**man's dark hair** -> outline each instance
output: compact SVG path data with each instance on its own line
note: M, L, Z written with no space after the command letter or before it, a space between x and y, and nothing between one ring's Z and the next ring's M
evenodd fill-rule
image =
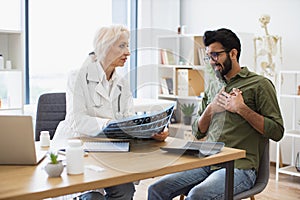
M206 47L215 42L217 42L221 43L225 50L228 51L235 49L238 51L237 57L237 61L239 61L240 54L241 50L241 44L239 39L235 33L230 30L225 28L223 28L213 31L206 31L204 34L203 40Z

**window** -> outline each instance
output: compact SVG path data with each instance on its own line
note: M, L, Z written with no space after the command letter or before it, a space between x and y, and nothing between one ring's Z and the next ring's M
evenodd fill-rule
M66 84L68 73L72 70L80 68L88 53L93 50L93 39L97 29L104 25L112 24L112 0L91 0L85 1L63 0L28 0L28 32L29 70L29 86L30 90L29 103L36 103L41 93L59 91L65 91Z

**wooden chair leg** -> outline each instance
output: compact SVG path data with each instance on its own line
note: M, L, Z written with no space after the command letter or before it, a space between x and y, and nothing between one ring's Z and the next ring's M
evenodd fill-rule
M255 200L255 197L253 196L250 197L251 200Z
M282 168L283 167L283 163L282 158L281 148L279 146L279 167Z
M180 199L178 200L184 200L185 195L181 194L183 195L180 195Z

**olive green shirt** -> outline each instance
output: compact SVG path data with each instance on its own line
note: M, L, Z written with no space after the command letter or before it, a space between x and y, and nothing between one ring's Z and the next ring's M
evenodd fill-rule
M253 168L258 169L260 158L263 153L263 151L266 140L271 139L278 142L283 136L284 129L282 115L278 104L275 87L270 80L262 76L248 70L247 67L242 67L240 72L234 77L229 80L225 85L225 90L228 94L233 88L237 88L241 90L244 101L247 106L264 117L264 134L261 134L256 130L243 118L238 114L227 111L214 114L212 118L207 133L201 133L198 128L198 121L200 116L212 100L216 94L216 92L210 92L212 86L208 87L202 100L198 116L193 124L193 134L199 139L207 136L207 141L224 142L227 147L242 149L246 150L246 157L235 161L235 167L241 169L251 169ZM214 86L218 84L210 83Z

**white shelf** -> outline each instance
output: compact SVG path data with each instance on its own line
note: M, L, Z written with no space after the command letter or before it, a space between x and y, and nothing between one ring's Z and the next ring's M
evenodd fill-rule
M22 72L22 70L18 69L0 69L0 72L16 72L17 71Z
M199 35L195 34L169 34L171 35L166 35L158 36L158 39L164 39L177 38L181 38L192 37L190 38L195 37L199 37Z
M153 99L139 98L135 98L133 99L134 105L134 112L137 113L141 113L157 111L168 108L170 106L175 104L175 109L176 107L176 103L175 101L158 99Z
M24 109L24 67L24 54L25 50L24 45L24 35L22 19L24 19L24 11L23 13L24 6L23 1L17 0L3 0L1 6L1 10L7 11L0 13L0 54L2 54L4 62L4 69L0 69L0 95L1 103L0 114L4 114L23 113ZM11 68L6 69L6 61L11 61Z
M294 161L293 159L294 153L292 153L292 161L291 165L290 165L283 167L279 167L279 156L280 142L278 142L276 146L277 146L277 151L276 168L276 181L280 180L279 179L279 175L280 173L294 176L299 176L300 178L300 173L298 172L297 171L294 165ZM293 134L291 135L287 133L287 134L284 135L287 137L296 137ZM294 144L292 144L292 148L294 148ZM299 137L299 135L296 136Z
M283 106L291 106L289 114L287 117L291 117L292 125L291 123L292 129L286 129L284 133L284 138L289 137L291 138L291 142L288 147L291 149L291 161L289 165L285 167L279 167L279 161L281 150L285 145L281 145L281 141L276 143L276 181L280 180L279 179L279 174L281 173L296 176L300 176L300 174L293 165L294 165L295 161L296 153L295 154L296 143L295 139L300 137L300 130L297 130L297 112L299 105L298 99L300 99L300 95L296 95L297 91L297 86L299 85L300 71L280 71L279 74L280 77L279 82L279 92L278 99L282 107ZM290 105L283 105L285 104L280 102L283 98L292 100Z
M198 65L168 65L160 64L159 67L164 68L178 69L181 68L189 69L200 70L205 70L206 66Z
M284 71L280 71L281 74L300 74L300 71L292 70L286 70Z
M281 94L280 97L288 98L299 99L300 99L300 95L292 94Z
M280 173L286 174L294 176L300 176L300 172L297 171L295 167L296 166L284 166L286 167L279 168L278 171Z
M21 34L22 32L23 31L13 30L6 30L0 29L0 35L1 33L6 34Z
M300 130L286 130L284 134L284 136L292 137L299 138L300 138Z
M173 95L169 95L159 94L158 97L164 99L170 99L175 100L179 99L184 100L194 100L201 101L202 99L201 97L195 96L183 96Z
M5 106L2 105L0 109L0 114L7 113L7 111L21 111L19 112L23 113L23 108L24 110L23 106L10 106L10 107L5 105Z
M23 94L23 74L22 70L18 69L5 70L4 68L4 70L0 70L0 88L1 88L0 92L1 106L0 110L1 114L3 113L7 113L10 111L14 111L19 110L22 114L23 110L24 101Z
M18 110L24 109L21 107L1 107L0 110L0 112L3 111Z

